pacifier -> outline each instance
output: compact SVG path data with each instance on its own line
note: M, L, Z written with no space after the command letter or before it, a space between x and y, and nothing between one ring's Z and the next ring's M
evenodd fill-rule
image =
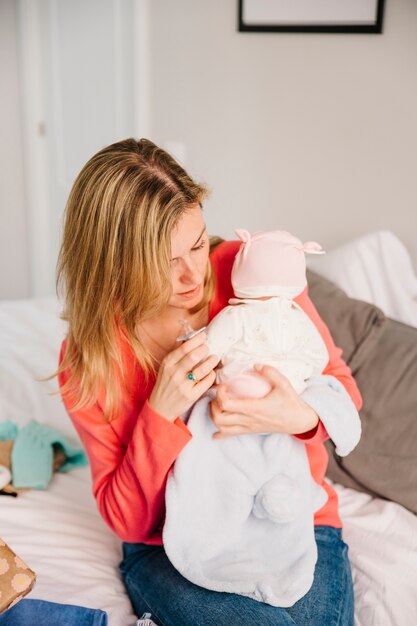
M176 338L176 342L182 342L192 338L201 332L205 330L206 326L204 326L197 330L193 329L193 328L188 321L189 320L179 320L180 324L183 326L184 332L183 334Z

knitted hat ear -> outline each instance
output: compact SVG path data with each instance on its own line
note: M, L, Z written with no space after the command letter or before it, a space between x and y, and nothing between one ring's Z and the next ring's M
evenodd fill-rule
M239 238L242 242L246 243L251 240L251 235L249 232L249 231L242 229L235 229L235 233Z
M321 245L316 242L312 241L309 241L304 243L302 249L303 249L305 253L314 254L325 254L325 252L322 248Z

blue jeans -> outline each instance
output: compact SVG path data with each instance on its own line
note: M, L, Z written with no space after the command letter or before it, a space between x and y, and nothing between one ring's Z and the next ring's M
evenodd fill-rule
M136 614L140 617L144 613L151 613L153 621L160 626L251 626L257 624L264 626L354 626L354 606L352 581L348 553L348 546L343 542L340 529L327 526L317 526L314 531L318 548L318 555L313 584L308 593L290 608L278 608L236 594L211 591L193 584L176 571L168 559L162 546L152 546L139 543L123 543L123 560L119 568Z
M24 598L6 612L0 616L0 626L107 626L108 621L106 612L96 609L91 609L74 605L62 604L34 599L28 599Z

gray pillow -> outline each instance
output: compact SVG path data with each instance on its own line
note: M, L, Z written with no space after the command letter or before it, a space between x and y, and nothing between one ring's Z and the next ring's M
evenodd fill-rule
M370 305L364 303L362 322L356 318L359 313L357 302L339 293L335 304L335 292L330 287L328 280L314 275L310 291L310 295L335 339L336 344L346 351L345 357L350 367L354 363L356 381L362 394L364 405L360 412L362 425L362 437L357 447L346 457L337 457L332 442L325 442L329 453L329 464L327 474L329 478L343 485L399 503L417 514L417 329L387 318L381 323L379 313L369 311ZM326 294L331 297L326 306L325 301ZM345 312L336 311L343 304ZM354 346L353 338L359 342L359 346ZM373 329L368 326L373 318Z
M329 328L336 345L343 349L343 358L354 374L365 360L377 343L386 320L384 313L376 306L348 297L343 290L330 281L309 270L307 270L307 277L309 288L309 294L321 317Z

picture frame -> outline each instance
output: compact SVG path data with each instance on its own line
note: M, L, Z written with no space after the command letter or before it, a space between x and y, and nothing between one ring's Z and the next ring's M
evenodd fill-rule
M336 2L332 0L238 0L238 32L260 32L271 33L275 32L300 33L341 33L378 34L382 33L384 7L385 0L340 0Z

